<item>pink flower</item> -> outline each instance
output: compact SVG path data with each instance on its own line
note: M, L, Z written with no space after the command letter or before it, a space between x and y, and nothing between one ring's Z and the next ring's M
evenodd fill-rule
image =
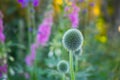
M3 22L1 18L0 19L0 32L4 31L3 30Z
M70 21L73 28L77 28L79 24L79 11L80 11L79 7L77 7L73 2L72 6L72 10L73 9L71 13L68 14L68 17ZM68 12L69 8L67 7L66 6L65 11L67 10Z
M3 64L5 65L0 66L0 79L2 77L3 73L7 73L7 64Z
M28 73L26 73L24 74L26 79L29 79L30 78L30 74Z
M25 61L28 66L31 66L33 63L35 59L36 55L37 48L41 45L44 46L49 39L51 33L51 29L53 20L51 16L47 17L45 17L43 21L39 26L38 28L38 32L36 38L36 42L33 44L31 46L30 54L26 56Z
M45 18L42 23L42 24L39 25L38 32L36 39L36 43L38 43L40 45L44 46L49 39L51 32L52 21L52 17L47 17L49 18Z
M71 13L69 16L70 22L71 20L72 26L73 28L77 28L79 24L79 19L78 14L74 13Z
M1 32L0 33L0 42L3 43L4 43L5 39L5 35Z
M3 21L1 17L0 18L0 42L3 43L4 43L5 39L5 36L3 32ZM2 15L1 11L0 13L0 17Z
M25 61L28 66L32 66L32 65L34 62L36 55L36 51L38 47L37 44L33 44L31 45L30 54L26 56Z
M29 66L31 66L33 63L33 58L32 60L31 55L27 55L25 59L26 64Z

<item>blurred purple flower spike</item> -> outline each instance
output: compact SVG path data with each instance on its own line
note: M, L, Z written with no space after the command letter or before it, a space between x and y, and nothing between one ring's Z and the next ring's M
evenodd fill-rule
M24 74L26 79L29 80L30 76L29 73L26 73Z
M77 5L73 3L72 6L73 10L69 15L68 13L68 17L70 20L73 28L77 28L79 24L79 14L80 8L76 6Z
M79 0L79 2L84 2L84 0Z
M31 55L27 55L25 59L26 64L29 66L31 66L33 62L32 57L31 59Z
M23 8L28 6L29 3L32 2L32 5L35 7L39 6L39 2L41 1L37 0L18 0L18 4L19 2L21 4Z
M39 25L38 30L38 32L36 38L36 42L31 45L31 47L30 54L26 56L25 61L28 66L32 66L33 63L35 59L36 55L37 48L41 45L41 46L45 46L46 43L49 39L51 33L51 29L53 21L53 20L52 16L48 16L44 18L43 22Z
M82 12L84 14L86 14L88 10L87 9L83 9Z
M0 33L0 42L3 43L4 43L5 39L5 35L1 32Z
M5 36L3 32L4 28L3 30L4 25L3 27L3 21L1 17L2 16L2 12L0 12L0 42L3 43L4 43L5 40Z
M21 4L23 8L28 6L29 0L17 0L19 1L17 2Z
M36 51L38 47L37 44L33 44L31 45L30 54L26 56L25 61L28 66L32 66L33 63L35 59L36 55Z
M7 73L7 64L3 64L5 65L0 66L0 79L4 73Z
M39 0L33 0L33 6L35 6L35 7L39 6Z
M92 7L94 7L95 3L93 2L92 1L89 5Z
M39 25L38 32L40 33L37 34L36 41L37 44L44 46L49 39L49 37L51 33L52 19L52 17L47 17L43 20L42 24Z

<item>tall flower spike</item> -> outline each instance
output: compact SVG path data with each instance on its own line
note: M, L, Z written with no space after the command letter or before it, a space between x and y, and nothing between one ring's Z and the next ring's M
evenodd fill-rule
M25 61L28 66L31 66L34 62L36 55L36 51L38 47L37 44L32 44L31 46L31 50L30 54L26 56Z
M51 17L47 17L43 20L42 24L39 25L38 32L36 39L36 43L40 45L44 46L49 39L51 33L52 23L52 17L50 16Z
M4 25L3 27L3 22L2 18L3 16L1 10L0 13L0 42L3 43L4 43L5 39L5 36L3 32L4 28L3 30Z
M65 74L66 73L69 71L69 65L67 61L63 60L59 62L57 66L58 71Z
M73 28L77 28L79 24L79 10L80 12L79 6L78 8L74 2L72 5L72 13L71 11L68 15L68 17L69 19ZM65 11L67 11L71 10L68 6L65 8Z
M3 74L7 73L7 64L3 64L5 65L0 66L0 79L3 75Z
M83 43L83 37L81 32L77 29L69 29L68 32L67 30L63 36L62 42L64 47L69 51L75 51L81 48L81 47Z
M29 3L33 3L31 4L35 7L39 6L39 2L41 1L37 0L18 0L18 4L19 2L22 6L23 7L27 7Z

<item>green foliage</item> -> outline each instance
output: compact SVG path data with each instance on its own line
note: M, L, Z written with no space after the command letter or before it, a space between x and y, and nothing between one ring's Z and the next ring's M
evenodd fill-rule
M64 47L68 50L77 50L81 46L83 38L80 32L79 32L74 29L72 29L66 33L65 33L67 30L71 28L71 24L69 20L65 17L64 6L62 9L60 14L53 15L54 17L54 22L52 28L50 39L44 47L40 46L39 45L34 63L32 66L27 66L25 62L25 58L30 52L30 47L28 41L29 41L28 36L29 32L31 35L31 44L34 42L39 24L42 22L45 12L51 9L52 0L51 1L45 0L40 0L42 1L40 6L35 8L35 23L36 25L33 31L28 31L28 25L27 17L31 17L32 16L27 16L27 8L21 8L21 7L17 2L17 0L0 0L0 10L3 12L4 16L3 20L4 22L4 32L6 36L6 41L4 45L0 43L0 64L1 64L5 61L4 58L6 58L8 65L8 80L60 80L62 79L61 74L57 69L57 67L58 63L62 60L64 60L68 61L69 59L69 55L68 51L65 50ZM92 20L88 20L89 12L83 15L81 11L80 13L80 21L79 28L83 34L84 37L84 41L82 51L82 55L78 56L77 55L78 61L78 70L75 74L76 80L120 80L120 51L119 46L120 40L119 36L110 35L114 37L112 37L106 36L113 32L109 32L108 26L102 26L105 25L109 25L103 20L103 23L99 23L98 19L99 17ZM105 43L101 42L102 38L100 37L101 35L106 37L107 39ZM69 72L65 75L66 79L66 80L70 80L70 74ZM106 31L105 34L98 32L100 32L98 29ZM20 26L19 21L22 20L22 29ZM74 59L73 60L74 64L73 64L75 67L75 57L73 57ZM26 74L29 74L29 79L27 79ZM62 41L62 37L63 39L64 46L63 48ZM100 16L100 19L105 19L104 18ZM103 25L97 26L98 23ZM7 53L7 58L3 55L6 55ZM99 33L100 35L98 40L98 37ZM29 27L33 27L34 26L29 26ZM83 10L82 8L81 6L81 10ZM64 34L64 39L63 37Z

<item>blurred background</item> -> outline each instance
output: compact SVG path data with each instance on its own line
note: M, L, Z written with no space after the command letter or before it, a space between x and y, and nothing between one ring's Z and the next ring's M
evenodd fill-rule
M78 61L79 62L78 67L78 72L76 72L76 80L120 80L120 0L0 0L0 80L62 80L61 75L57 69L57 65L59 61L64 60L69 61L68 52L63 47L62 42L62 37L65 32L66 31L71 28L75 28L79 29L82 33L84 37L83 51L81 56L79 56ZM70 76L67 72L65 80L70 80Z

